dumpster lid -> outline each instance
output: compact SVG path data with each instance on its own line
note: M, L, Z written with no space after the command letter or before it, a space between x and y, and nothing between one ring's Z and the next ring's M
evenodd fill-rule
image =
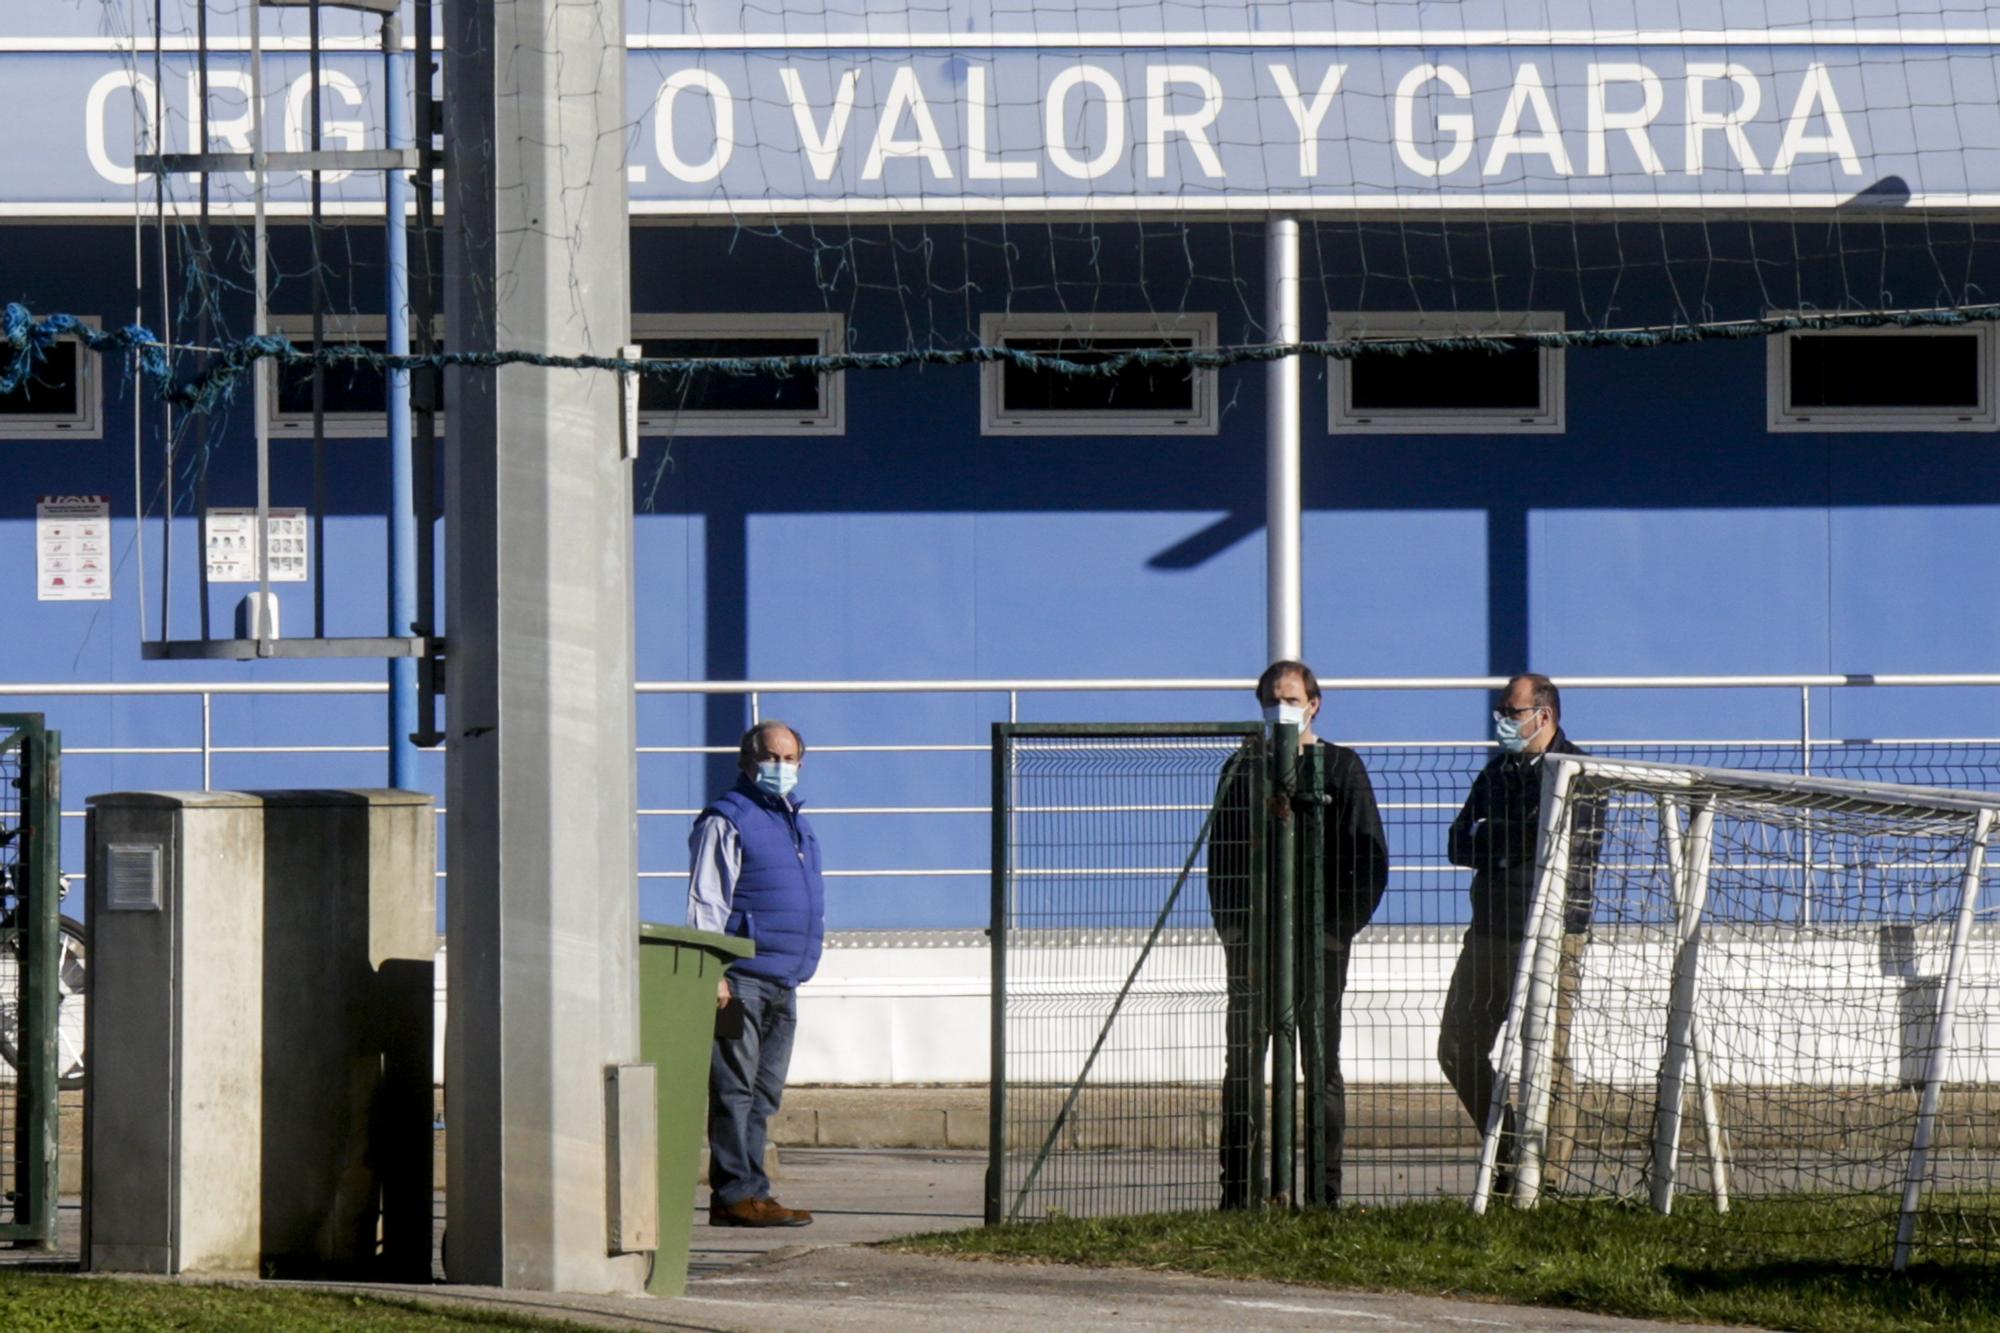
M687 927L643 922L640 926L641 945L652 943L671 944L699 947L714 953L739 958L749 958L755 955L754 943L748 939Z

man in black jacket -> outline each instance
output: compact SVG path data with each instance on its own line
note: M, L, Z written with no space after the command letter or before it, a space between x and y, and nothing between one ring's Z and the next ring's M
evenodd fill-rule
M1453 864L1471 869L1471 922L1446 995L1438 1048L1439 1063L1477 1129L1484 1131L1497 1080L1490 1053L1505 1021L1535 887L1544 755L1585 753L1561 731L1560 691L1544 674L1526 673L1511 679L1493 720L1501 750L1476 777L1467 800L1448 831L1448 855ZM1585 803L1574 818L1558 977L1546 1180L1559 1186L1574 1136L1574 1105L1569 1095L1568 1033L1592 908L1591 887L1598 822L1596 809Z
M1387 886L1388 852L1374 794L1363 764L1353 750L1318 739L1311 728L1321 706L1321 692L1314 672L1302 662L1280 660L1265 670L1256 691L1268 722L1297 722L1302 756L1314 745L1323 753L1327 797L1322 854L1323 883L1314 887L1296 879L1299 904L1315 888L1323 895L1325 932L1321 944L1324 973L1324 1059L1321 1074L1327 1197L1314 1202L1337 1205L1341 1188L1341 1154L1345 1125L1345 1089L1339 1061L1341 1011L1352 939L1370 920ZM1250 981L1249 918L1252 892L1263 890L1250 879L1251 820L1267 813L1250 809L1249 754L1239 754L1224 771L1210 843L1208 884L1212 917L1223 944L1228 986L1221 1154L1222 1207L1241 1208L1250 1202L1253 1116L1252 1073L1265 1059L1261 1043L1253 1043L1256 996ZM1294 840L1301 859L1305 859L1304 839ZM1311 947L1296 930L1299 948Z

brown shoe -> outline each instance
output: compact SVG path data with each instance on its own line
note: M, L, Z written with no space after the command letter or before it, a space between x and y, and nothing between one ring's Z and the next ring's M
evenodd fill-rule
M814 1220L809 1212L785 1208L771 1198L741 1200L732 1204L710 1206L709 1225L719 1227L798 1227L808 1225Z

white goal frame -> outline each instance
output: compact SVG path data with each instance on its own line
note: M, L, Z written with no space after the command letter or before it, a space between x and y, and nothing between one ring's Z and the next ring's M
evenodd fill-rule
M1903 1191L1892 1263L1900 1271L1908 1261L1942 1087L1954 1045L1953 1023L1987 848L2000 807L2000 794L1564 755L1544 755L1536 882L1496 1058L1496 1091L1484 1130L1472 1208L1482 1214L1491 1200L1504 1120L1509 1109L1516 1114L1519 1144L1511 1197L1516 1207L1534 1207L1540 1196L1553 1082L1552 1038L1563 910L1572 852L1568 799L1579 778L1623 786L1631 795L1650 795L1658 803L1677 920L1665 1043L1658 1074L1648 1183L1652 1207L1670 1213L1675 1192L1686 1085L1691 1073L1704 1111L1717 1208L1728 1209L1728 1175L1715 1092L1710 1083L1699 986L1704 906L1709 885L1716 798L1731 793L1792 803L1819 797L1839 804L1843 813L1960 815L1966 822L1968 840L1931 1049L1928 1054Z

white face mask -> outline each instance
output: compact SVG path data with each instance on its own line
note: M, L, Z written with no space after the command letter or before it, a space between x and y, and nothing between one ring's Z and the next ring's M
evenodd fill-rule
M1510 753L1523 753L1546 726L1546 722L1531 732L1524 733L1520 722L1509 715L1495 719L1494 727L1496 739L1502 749Z
M1302 706L1280 703L1264 706L1263 716L1266 723L1304 727L1307 721L1306 709Z
M773 796L786 797L797 785L799 774L799 764L774 761L763 761L758 764L755 786Z

